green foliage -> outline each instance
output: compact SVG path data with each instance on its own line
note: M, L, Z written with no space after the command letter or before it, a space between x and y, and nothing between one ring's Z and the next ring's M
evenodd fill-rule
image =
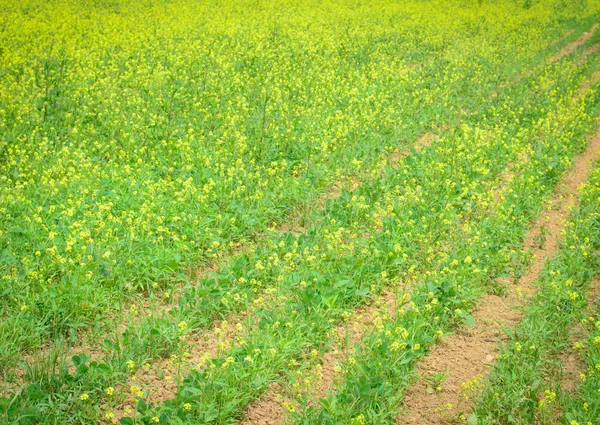
M469 312L483 293L499 290L492 281L505 274L517 279L529 258L519 248L528 225L592 129L599 99L596 84L577 94L599 62L580 50L550 65L545 59L562 47L547 41L574 27L580 30L597 16L596 5L556 12L553 1L539 1L526 10L512 2L315 2L193 2L184 0L128 2L27 2L10 1L2 12L0 85L0 371L8 388L0 400L0 418L8 424L82 424L119 419L122 424L235 423L248 405L275 385L290 389L301 405L288 405L298 423L391 424L417 361L442 334L474 320ZM307 401L323 357L355 313L390 288L398 289L398 309L391 315L381 315L343 366L337 389L314 406ZM150 390L156 385L168 388L169 396L159 401ZM199 350L207 339L217 348Z

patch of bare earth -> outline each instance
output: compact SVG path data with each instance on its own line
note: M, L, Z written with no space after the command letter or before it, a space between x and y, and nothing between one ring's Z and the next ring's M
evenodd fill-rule
M600 81L600 70L596 70L596 72L594 73L590 79L586 80L582 86L581 87L576 95L576 97L580 97L588 91L590 85L599 81Z
M519 153L517 160L508 164L506 168L499 177L500 185L493 191L492 196L492 202L490 207L496 207L500 201L503 200L502 196L506 187L513 179L515 174L515 170L519 170L529 159L530 155L530 151L527 148Z
M592 46L586 49L581 56L577 59L576 63L579 65L582 65L590 55L593 55L600 51L600 43L597 43Z
M484 296L472 314L476 322L474 326L460 328L453 334L443 338L419 364L417 370L421 379L409 388L404 399L405 413L398 418L397 424L443 424L456 417L459 412L469 412L469 406L462 406L463 384L487 376L498 352L498 340L503 337L503 328L513 324L520 319L520 313L517 309L522 303L523 295L530 292L533 282L538 278L546 258L554 256L557 250L561 229L571 210L577 203L579 186L586 181L594 161L600 157L600 132L591 140L583 154L575 159L571 170L564 175L547 207L541 215L532 225L526 236L524 245L534 254L533 261L515 286L510 284L508 294L505 298L493 295ZM432 393L427 380L435 374L442 374L446 376L441 385L441 391Z
M560 355L558 359L560 363L560 385L563 390L571 392L575 390L579 381L579 376L581 372L585 370L585 363L578 353L572 350L567 350ZM582 335L581 331L577 329L570 335L569 340L572 343L579 338L576 336Z

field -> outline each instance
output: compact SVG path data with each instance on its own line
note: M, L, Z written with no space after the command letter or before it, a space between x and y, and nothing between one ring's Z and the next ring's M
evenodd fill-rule
M600 425L600 161L600 28L600 0L277 0L47 0L1 0L0 21L0 424L239 424L243 425L500 424Z

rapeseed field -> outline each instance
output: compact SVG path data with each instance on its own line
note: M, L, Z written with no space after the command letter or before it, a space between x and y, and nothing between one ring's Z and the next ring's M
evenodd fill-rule
M598 396L598 305L591 293L598 269L598 167L594 168L566 222L553 221L546 204L559 205L572 190L562 180L598 151L594 143L600 104L599 80L600 0L549 0L342 0L139 0L1 0L0 17L0 424L370 424L439 423L443 424L600 423ZM505 337L498 335L486 372L465 378L462 402L441 402L452 378L449 370L427 375L418 367L452 336L481 323L476 313L492 294L524 311ZM411 422L412 390L422 382L429 396L417 402L431 407L435 418ZM554 381L562 349L578 359L581 373ZM530 269L541 270L526 295L512 296ZM559 238L549 263L537 254L552 236ZM549 215L529 245L531 224ZM579 339L567 345L570 329Z

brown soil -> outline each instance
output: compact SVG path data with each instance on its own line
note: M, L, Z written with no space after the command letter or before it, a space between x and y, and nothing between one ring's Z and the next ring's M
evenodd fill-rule
M563 35L553 41L547 45L547 48L549 48L558 44L571 35L574 31L573 29L566 31Z
M600 51L600 42L599 42L590 47L591 48L586 49L585 53L586 57L588 55L598 53L596 52Z
M262 395L261 398L251 403L246 410L245 417L240 423L240 425L267 425L284 424L287 416L287 411L284 405L284 400L278 391L279 387L273 387L273 389Z
M564 175L546 209L532 225L525 239L525 246L536 256L516 286L510 286L508 295L504 298L492 295L485 295L472 314L476 321L476 326L458 329L456 333L442 339L441 343L433 347L430 353L417 367L420 380L408 389L405 398L406 413L398 418L397 424L445 424L450 417L456 418L458 413L470 410L461 396L461 384L476 378L481 382L481 377L486 376L498 352L498 340L503 337L503 328L509 326L519 320L520 313L517 309L522 303L523 294L530 292L532 284L538 277L546 258L553 256L556 252L562 227L572 208L577 204L578 196L577 188L587 179L593 162L600 157L600 132L591 140L583 154L575 159L572 169ZM447 375L441 385L441 392L432 394L427 391L427 378L435 373L443 373ZM545 242L542 246L537 242L542 231L548 232ZM452 408L448 409L448 403Z
M574 391L579 382L579 374L585 370L585 363L577 353L571 350L562 354L559 358L561 369L561 388L566 391ZM574 339L570 339L572 343Z
M589 80L586 80L582 86L580 88L577 94L576 93L576 98L580 97L588 90L590 85L599 81L600 81L600 70L596 70L596 71Z
M576 62L578 65L582 65L584 63L588 56L595 54L599 51L600 51L600 43L597 43L592 46L586 49L582 55L578 58Z
M584 33L576 40L568 44L562 48L560 52L553 56L547 59L546 63L551 64L559 60L563 57L572 53L579 47L589 40L596 30L599 24L595 23L590 29L590 30Z

